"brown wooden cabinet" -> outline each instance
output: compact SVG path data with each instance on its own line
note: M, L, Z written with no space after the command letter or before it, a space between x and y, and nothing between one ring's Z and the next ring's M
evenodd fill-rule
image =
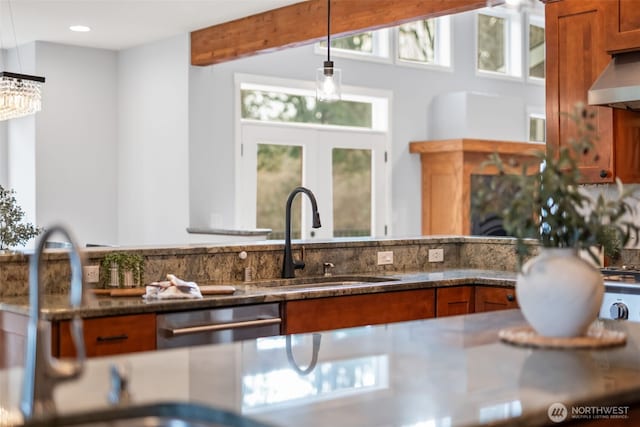
M344 296L303 300L288 301L285 306L285 324L283 330L284 334L300 333L403 321L431 318L435 316L435 289L415 290Z
M83 319L84 336L86 352L88 357L111 355L145 351L151 351L156 349L156 319L155 314L140 314L136 315L115 316ZM69 327L70 321L60 321L56 328L58 335L58 357L75 357L75 348L71 336Z
M576 134L576 127L565 114L572 112L576 103L580 102L586 105L588 90L610 61L610 57L605 50L604 23L605 2L598 0L565 0L546 4L546 48L546 106L547 144L554 149L565 146ZM598 115L595 123L599 139L596 144L595 153L589 153L580 160L580 171L586 182L597 183L613 182L615 175L614 166L613 115L611 107L588 107Z
M441 317L465 314L475 313L474 286L457 286L455 287L446 287L438 288L436 292L436 317Z
M471 192L473 175L496 175L497 169L480 166L494 153L499 153L507 165L512 162L516 164L529 163L531 173L540 169L532 152L545 149L545 144L471 139L454 139L435 141L418 141L410 143L410 153L420 153L422 174L422 234L471 235ZM515 168L519 172L521 168Z
M518 308L518 306L515 294L515 289L511 288L506 288L482 286L475 286L475 312L483 312L507 309Z
M567 144L576 133L574 125L564 113L571 112L577 102L587 104L588 90L611 60L607 51L640 50L640 11L635 0L563 0L546 3L546 103L547 143L550 149L557 149ZM617 176L625 183L640 183L640 113L605 107L588 107L597 114L596 124L598 139L595 144L595 153L589 153L580 160L580 170L584 183L612 183Z
M637 0L608 0L604 2L607 8L605 24L607 33L606 44L606 50L610 53L615 53L636 50L640 47L640 8Z

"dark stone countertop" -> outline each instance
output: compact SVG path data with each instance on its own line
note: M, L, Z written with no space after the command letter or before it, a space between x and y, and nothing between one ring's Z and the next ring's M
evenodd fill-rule
M157 313L222 307L315 298L418 289L471 284L510 287L514 286L516 274L512 272L485 270L454 269L438 272L397 273L386 275L375 275L377 282L327 285L313 287L301 284L309 278L283 279L260 282L238 283L224 283L236 286L236 292L232 295L213 295L198 299L158 300L148 301L140 297L113 297L99 296L92 298L77 312L84 318L92 317L146 313ZM42 305L44 318L51 320L61 320L70 319L75 312L68 307L68 295L45 295ZM0 299L0 310L28 315L28 295L20 297L7 297ZM334 276L328 280L343 281L366 278L367 275L358 274L354 276Z
M603 321L604 327L628 332L628 342L624 347L596 350L544 350L516 347L499 341L498 332L501 328L524 325L519 309L409 322L337 330L319 333L264 338L227 344L203 346L91 359L81 379L60 385L55 391L55 401L61 414L105 408L109 386L108 370L112 363L124 364L130 374L130 392L136 404L164 401L189 401L228 410L259 421L278 426L313 427L336 426L491 426L552 425L548 415L549 406L559 402L567 408L568 420L575 421L578 414L588 420L586 412L615 410L618 416L630 416L632 421L640 415L640 362L640 323ZM0 413L6 421L15 418L21 388L22 374L19 368L6 371L0 370ZM319 335L317 363L306 376L297 370L308 365ZM287 356L287 342L291 347L292 358Z

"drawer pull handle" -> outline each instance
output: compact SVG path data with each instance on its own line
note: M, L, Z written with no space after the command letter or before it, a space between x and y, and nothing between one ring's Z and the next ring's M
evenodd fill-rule
M513 302L515 299L514 295L512 294L507 294L507 299L509 302Z
M98 336L96 339L97 342L111 342L116 341L127 340L129 335L125 334L119 334L121 335L105 336Z
M603 170L600 171L599 176L602 178L606 178L608 175L608 171L603 169Z
M220 331L251 327L258 327L279 324L283 321L278 317L276 318L258 319L254 320L235 322L224 323L178 328L163 328L168 336L177 336L189 334Z

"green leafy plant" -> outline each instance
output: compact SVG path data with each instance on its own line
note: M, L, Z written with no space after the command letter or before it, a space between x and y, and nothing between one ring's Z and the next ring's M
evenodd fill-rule
M13 189L7 190L0 185L0 250L5 250L17 246L22 245L32 238L40 234L43 229L28 223L23 223L24 212L18 204L15 198L15 192Z
M144 267L144 259L141 255L122 252L114 252L108 254L102 259L100 269L100 277L102 278L103 286L109 286L111 279L111 270L112 266L116 266L118 270L118 283L121 288L124 283L124 275L125 271L132 271L133 275L133 279L136 286L141 286L143 281Z
M577 164L598 161L598 154L594 152L594 142L597 138L593 124L594 114L579 103L568 117L575 125L578 136L556 151L536 152L535 156L542 166L540 173L529 174L531 164L506 163L495 153L483 165L497 168L498 176L486 187L477 192L472 199L472 207L481 215L497 214L503 221L503 227L508 234L517 238L517 251L520 262L532 246L525 243L524 238L537 238L543 247L585 249L597 263L599 261L594 247L605 244L605 248L623 248L634 235L637 241L640 229L634 222L635 206L639 199L617 179L617 195L607 198L602 193L594 199L580 184L582 178ZM505 193L512 195L508 200L504 200Z

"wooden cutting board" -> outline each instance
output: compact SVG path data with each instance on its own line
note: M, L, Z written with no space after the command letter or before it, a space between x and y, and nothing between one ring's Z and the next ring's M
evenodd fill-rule
M94 295L117 297L131 297L144 295L146 292L145 288L139 287L141 288L113 289L93 289ZM199 286L200 292L204 295L219 295L232 294L236 291L235 287L227 285L205 285Z

